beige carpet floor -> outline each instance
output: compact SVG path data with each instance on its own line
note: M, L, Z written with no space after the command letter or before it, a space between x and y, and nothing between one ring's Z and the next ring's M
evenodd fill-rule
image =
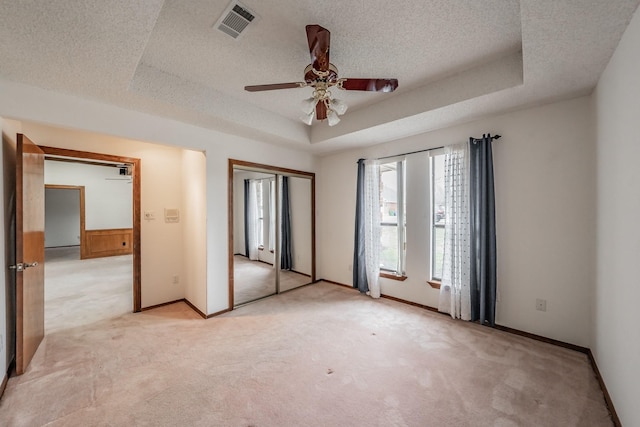
M276 293L276 287L275 283L276 279L275 270L272 265L257 261L251 261L246 257L239 255L234 255L234 304L239 305L272 295ZM280 291L284 292L301 286L310 283L310 277L296 272L284 270L280 272Z
M612 424L594 374L584 354L447 317L390 300L374 300L350 289L322 282L244 306L221 316L204 321L183 302L136 314L130 314L48 334L25 375L11 378L0 406L0 426L424 426L608 426Z
M80 260L80 247L65 247L63 248L48 248L45 252L45 333L92 323L101 320L107 319L133 311L132 270L132 255Z

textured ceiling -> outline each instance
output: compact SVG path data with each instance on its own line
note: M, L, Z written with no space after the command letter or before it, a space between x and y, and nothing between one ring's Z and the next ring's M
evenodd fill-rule
M589 93L606 65L640 0L471 0L461 1L439 0L363 0L359 2L293 0L241 1L258 15L237 41L213 27L229 4L227 0L86 0L82 2L66 0L32 1L0 0L0 78L29 84L171 118L225 132L321 153L396 139L490 114ZM242 90L245 85L303 81L303 69L310 62L305 32L306 24L320 24L331 31L331 60L338 68L340 77L398 78L400 87L392 94L333 91L350 106L340 123L333 127L318 121L310 128L298 120L301 101L311 95L310 88L251 93Z

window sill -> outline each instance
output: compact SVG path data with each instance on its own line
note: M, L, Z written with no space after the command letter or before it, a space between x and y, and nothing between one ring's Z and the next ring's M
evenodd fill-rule
M405 281L407 278L407 276L381 272L379 276L380 277L398 281Z
M432 288L436 289L440 289L441 285L441 282L434 280L427 280L427 284L429 284Z

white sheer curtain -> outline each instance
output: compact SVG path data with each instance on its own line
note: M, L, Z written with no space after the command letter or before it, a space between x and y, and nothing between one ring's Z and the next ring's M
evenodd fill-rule
M375 160L365 160L364 199L364 208L365 222L364 226L365 238L365 264L367 279L369 290L368 295L374 298L380 298L380 286L379 282L380 266L380 205L380 193L379 189L380 173L380 166L379 161Z
M444 167L445 189L445 232L443 269L439 301L439 310L449 314L454 318L465 320L471 320L470 289L470 218L469 182L470 168L468 143L464 143L445 147Z
M275 224L276 220L275 189L275 182L272 178L269 182L269 245L269 250L273 252L275 248ZM275 262L274 265L275 268Z
M249 194L247 210L247 225L248 223L247 236L249 249L249 253L248 255L250 260L257 260L259 252L258 249L258 218L257 185L261 185L261 182L256 180L251 180L249 186Z

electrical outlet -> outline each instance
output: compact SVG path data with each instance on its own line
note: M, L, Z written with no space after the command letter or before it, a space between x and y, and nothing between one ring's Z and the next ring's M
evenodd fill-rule
M178 284L179 282L179 277L178 275L174 275L172 279L172 283L174 284Z
M536 299L536 310L546 312L546 307L547 301L543 299Z
M147 220L155 220L155 212L153 211L145 211L144 214L144 219Z

